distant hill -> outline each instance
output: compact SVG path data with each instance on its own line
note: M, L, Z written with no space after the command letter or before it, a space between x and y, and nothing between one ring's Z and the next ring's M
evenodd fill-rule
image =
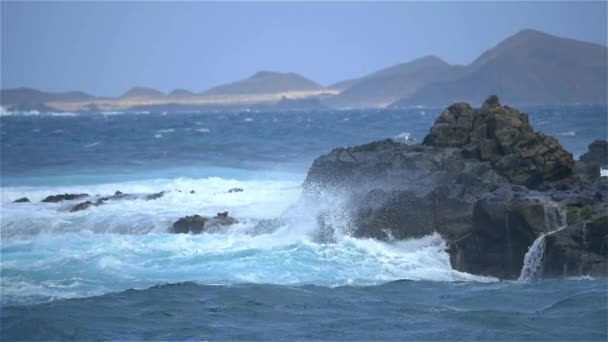
M480 56L472 63L465 67L461 75L455 79L434 82L395 102L392 106L425 105L444 105L458 101L465 101L479 104L490 94L498 94L506 102L518 104L607 103L608 66L608 47L555 36L532 30L524 30L506 39Z
M130 89L119 98L158 98L166 96L164 93L158 90L152 88L146 87L137 86Z
M205 95L236 95L259 94L264 94L277 93L291 91L300 91L321 90L322 86L306 78L294 73L284 73L265 71L261 71L246 79L232 83L218 86L210 89L202 94Z
M48 102L61 101L76 101L89 100L94 98L94 96L79 91L65 92L46 92L30 88L23 88L4 89L0 91L0 102L2 105L7 107L12 106L37 106Z
M340 82L331 86L336 88L343 87L344 91L340 94L327 100L328 104L335 106L367 107L374 106L385 106L413 93L432 82L454 78L461 72L462 67L452 66L435 56L427 56L405 63L383 69L358 79Z
M191 97L196 95L195 93L185 89L175 89L168 94L169 97Z

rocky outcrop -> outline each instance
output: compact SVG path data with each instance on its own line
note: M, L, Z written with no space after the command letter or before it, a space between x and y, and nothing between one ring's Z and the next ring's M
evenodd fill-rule
M15 203L28 203L31 201L26 197L22 197L24 198L20 198L12 202Z
M42 200L42 202L49 203L55 203L63 201L73 200L78 199L90 196L87 194L72 194L64 193L66 194L61 194L53 195L49 196Z
M331 242L333 224L332 211L346 213L347 226L339 228L355 236L390 240L411 238L439 232L447 242L452 265L456 270L508 279L518 279L528 249L539 236L562 229L567 223L563 213L568 207L600 206L608 197L601 180L593 184L588 177L576 175L573 157L555 139L532 129L527 115L507 106L501 106L497 97L492 96L477 110L464 103L452 105L442 113L421 145L406 145L387 140L349 148L339 148L315 160L303 185L305 198L337 196L336 207L329 208L318 217L321 235ZM596 267L578 267L593 274L604 274ZM562 262L549 256L544 261L549 264ZM547 266L547 276L557 274ZM547 240L547 252L554 246ZM601 229L596 230L597 234L604 236Z
M195 234L216 232L227 226L237 223L238 221L232 217L228 216L228 212L222 212L224 213L219 213L214 217L207 217L199 215L185 216L174 222L170 230L171 233L190 233Z
M508 106L501 106L496 96L490 96L480 109L474 109L465 103L459 103L451 106L445 110L437 120L424 141L425 145L444 147L459 147L470 157L485 161L490 161L494 169L502 175L508 178L511 183L536 188L545 181L552 181L566 178L573 173L575 164L571 153L567 152L556 139L539 132L534 132L529 122L528 115Z
M163 191L156 193L142 195L132 194L125 194L120 191L117 191L111 196L98 197L95 201L85 201L77 204L72 207L69 211L74 212L85 210L94 207L100 206L105 204L109 201L123 200L127 200L142 199L147 201L151 200L155 200L160 198L164 196L165 192Z
M579 163L577 165L577 169L578 171L587 175L592 178L596 178L600 176L600 169L603 168L608 169L608 141L604 140L596 140L589 145L588 150L585 154L581 155Z

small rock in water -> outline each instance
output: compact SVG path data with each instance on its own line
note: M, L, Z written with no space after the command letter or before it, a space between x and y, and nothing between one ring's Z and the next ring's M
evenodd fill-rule
M22 197L24 198L20 198L12 202L15 203L27 203L31 201L26 197Z
M191 194L195 194L195 190L191 190L190 193Z
M162 191L160 192L148 195L145 196L145 200L155 200L164 196L164 191Z
M82 202L76 205L70 209L70 212L75 212L84 210L89 208L89 207L98 205L103 203L94 204L90 201L84 201L86 202Z
M200 234L205 227L205 223L208 219L204 217L199 215L194 215L190 216L186 216L181 218L177 221L173 223L171 231L173 233L188 233L192 232L194 234Z
M233 188L229 190L228 193L241 192L245 191L241 188Z
M226 226L237 223L237 220L231 217L228 217L228 211L223 213L218 213L215 217L211 218L198 215L186 216L179 219L178 221L174 222L170 230L171 233L186 233L199 234L203 232L211 232Z
M120 191L116 191L114 195L115 196L119 196L124 194Z
M49 203L55 203L66 200L73 200L89 196L89 195L85 193L81 194L72 194L64 193L66 194L61 194L53 195L49 196L42 200L42 202Z

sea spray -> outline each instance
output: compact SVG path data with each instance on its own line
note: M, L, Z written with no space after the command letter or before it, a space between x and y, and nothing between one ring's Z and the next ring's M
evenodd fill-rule
M524 263L520 274L519 281L531 281L538 280L542 274L542 262L546 246L545 239L546 236L554 233L566 227L567 223L566 217L564 211L559 206L554 203L549 203L544 206L544 218L550 232L541 234L533 243L524 257Z

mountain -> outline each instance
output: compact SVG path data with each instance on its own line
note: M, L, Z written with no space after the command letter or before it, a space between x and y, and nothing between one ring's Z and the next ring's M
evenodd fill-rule
M227 84L214 87L203 93L203 95L237 95L260 94L265 94L278 93L292 91L304 91L319 90L323 89L320 85L295 73L283 73L267 71L261 71L248 78L232 83Z
M46 92L30 88L21 87L23 88L4 89L0 91L0 103L4 106L37 106L48 102L63 101L81 101L93 99L93 96L83 92L78 91L66 92Z
M119 97L123 99L127 98L131 99L136 98L156 98L165 97L164 93L158 90L152 88L146 87L137 86L133 87Z
M184 89L179 88L172 91L167 95L170 97L189 97L196 96L196 94L195 93L185 89Z
M395 102L392 106L423 105L443 105L459 101L479 103L490 94L499 94L501 98L510 103L529 104L607 103L608 68L607 70L608 47L555 36L533 30L524 30L504 40L493 48L485 52L469 65L465 67L459 78L435 82Z
M383 69L358 79L345 81L333 85L337 90L341 85L344 90L338 95L325 101L333 106L368 107L385 106L411 94L432 82L453 78L457 76L462 68L458 66L453 66L434 56L428 56Z

